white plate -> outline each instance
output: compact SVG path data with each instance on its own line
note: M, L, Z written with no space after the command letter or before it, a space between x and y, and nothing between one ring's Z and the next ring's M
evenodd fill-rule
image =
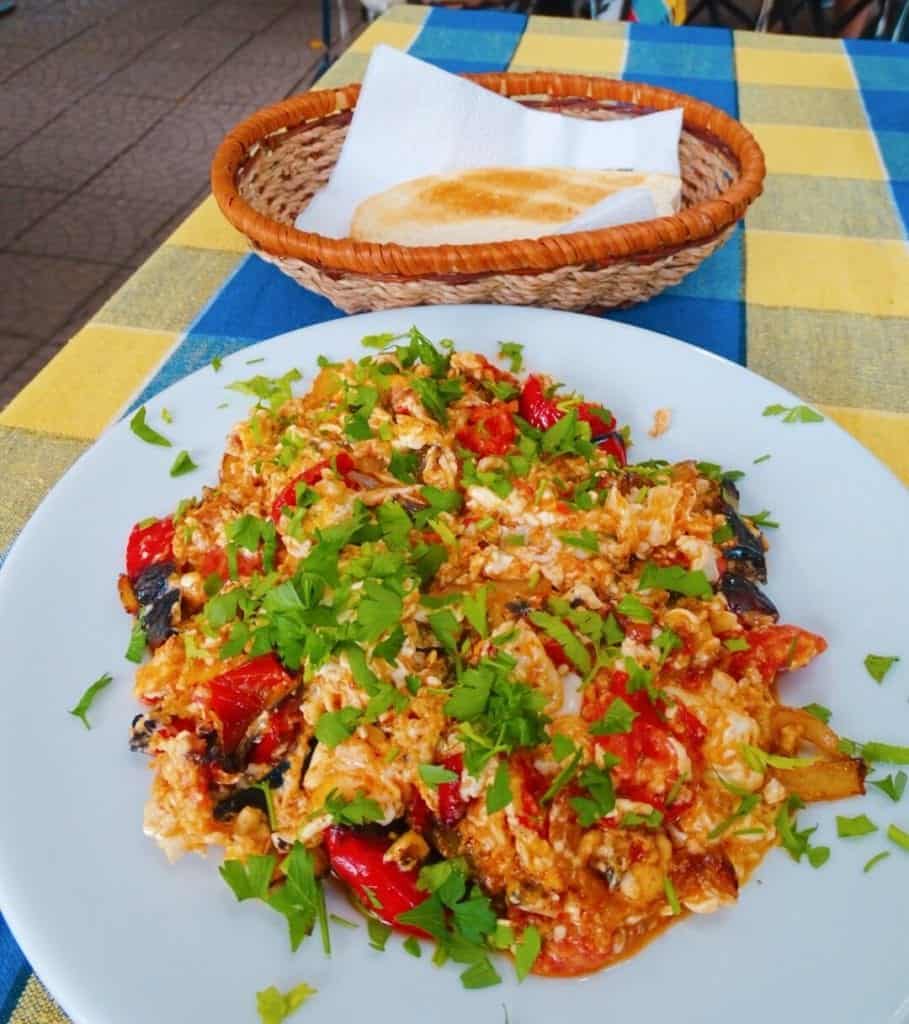
M814 840L832 845L831 861L819 871L774 850L733 909L681 923L629 962L585 980L529 980L475 992L463 992L455 970L410 958L394 937L383 954L369 949L364 930L334 929L334 957L325 960L316 937L291 955L282 919L257 903L238 904L216 873L217 858L187 857L172 868L141 830L142 810L150 779L143 758L127 750L127 727L136 707L130 693L133 667L122 659L130 628L114 591L127 533L137 519L170 511L179 499L215 479L225 433L247 410L245 398L223 388L234 379L299 367L310 382L318 352L334 358L358 354L361 335L418 325L429 335L492 354L501 338L524 342L527 363L606 403L633 427L636 459L699 457L748 472L741 486L745 511L771 508L783 527L772 535L769 591L787 620L826 635L831 649L782 688L784 698L797 705L816 700L834 708L833 724L846 736L909 741L909 647L906 640L909 501L901 484L834 423L787 425L761 414L768 403L796 404L797 399L748 371L680 342L614 322L549 311L473 306L392 311L344 319L300 330L229 356L218 374L206 367L149 402L149 421L158 424L162 405L173 412L173 450L143 445L121 421L57 484L15 545L0 576L0 643L3 685L0 737L0 906L36 970L78 1024L252 1024L256 990L307 981L320 991L294 1021L369 1020L447 1024L503 1021L503 1003L515 1024L571 1018L739 1024L805 1020L836 1024L894 1024L909 1018L905 928L909 915L909 855L899 850L867 876L862 863L889 845L882 832L894 819L909 828L909 807L893 805L876 790L866 800L810 808L802 817L821 826ZM91 710L91 733L67 713L87 683L109 669L116 679ZM880 824L881 834L837 841L833 816L863 810ZM865 653L903 654L903 660L878 687L861 667ZM174 481L167 473L176 450L189 448L201 471ZM673 409L671 430L656 442L646 436L656 407Z

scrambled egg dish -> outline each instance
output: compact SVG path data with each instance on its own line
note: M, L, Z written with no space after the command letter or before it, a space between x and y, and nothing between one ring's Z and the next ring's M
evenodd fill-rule
M229 433L217 483L167 517L142 521L131 532L119 594L135 621L132 649L152 651L136 673L135 692L145 711L132 722L131 745L149 754L154 777L144 825L170 858L218 845L226 851L221 873L239 899L259 898L286 918L293 947L315 929L330 943L322 880L334 876L368 917L374 943L396 928L462 965L465 986L482 987L500 981L498 950L512 954L518 974L575 975L597 970L633 953L674 920L727 906L770 847L781 842L793 856L821 864L827 855L796 822L803 801L850 795L863 790L863 762L846 756L821 715L780 704L775 688L779 673L800 669L826 649L821 636L777 621L777 609L757 586L767 578L760 520L740 513L733 475L710 463L627 463L628 436L608 409L523 369L520 345L501 346L510 373L483 356L432 343L415 328L402 336L370 336L364 358L322 367L306 395L292 394L298 372L233 384L258 400L249 417Z

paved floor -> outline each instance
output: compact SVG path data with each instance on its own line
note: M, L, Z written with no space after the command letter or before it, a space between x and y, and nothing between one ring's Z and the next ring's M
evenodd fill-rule
M320 0L20 0L15 12L0 18L0 380L1 409L168 234L207 191L208 168L213 149L231 125L263 105L310 86L322 55L310 45L321 36ZM356 31L359 7L351 1L349 23Z

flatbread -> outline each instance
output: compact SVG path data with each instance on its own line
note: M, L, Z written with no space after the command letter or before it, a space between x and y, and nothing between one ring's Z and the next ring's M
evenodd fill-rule
M361 241L394 242L407 246L478 243L537 237L552 233L613 193L630 188L646 188L651 192L658 216L670 215L679 209L681 188L678 176L628 171L589 171L561 168L491 167L465 170L447 175L428 176L407 181L363 200L354 213L350 236Z

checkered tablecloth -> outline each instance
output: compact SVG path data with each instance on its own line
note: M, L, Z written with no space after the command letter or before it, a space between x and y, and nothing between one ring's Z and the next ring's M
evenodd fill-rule
M676 287L647 303L609 316L672 335L746 365L801 395L841 423L907 483L909 474L909 45L770 36L713 29L653 27L402 6L377 20L328 72L322 83L337 86L361 77L373 45L384 41L452 71L548 69L615 76L661 85L710 101L745 122L765 149L768 167L765 193L728 244ZM294 328L340 317L344 314L252 255L209 198L204 202L0 416L0 552L6 549L50 487L111 421L128 408L219 356ZM67 1020L35 977L0 917L0 1024L53 1024Z

